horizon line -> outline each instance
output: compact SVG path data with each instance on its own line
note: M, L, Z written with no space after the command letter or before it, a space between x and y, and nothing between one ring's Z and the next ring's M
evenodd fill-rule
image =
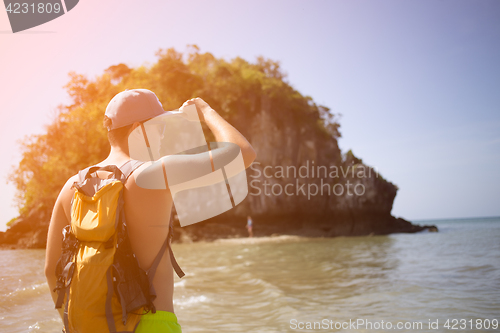
M500 215L496 215L492 216L487 216L477 217L479 216L473 217L466 217L438 218L432 218L418 219L414 219L408 221L415 222L426 221L453 220L460 220L479 219L489 219L500 218Z

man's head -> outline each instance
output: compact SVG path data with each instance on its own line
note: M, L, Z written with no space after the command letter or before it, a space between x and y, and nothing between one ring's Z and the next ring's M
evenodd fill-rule
M151 91L146 89L133 89L131 90L126 90L115 95L109 103L106 109L103 125L108 129L108 140L112 146L117 146L126 144L126 140L131 131L141 123L147 120L166 113L163 109L158 97Z
M114 147L119 146L124 146L126 143L129 135L133 129L134 124L130 124L132 125L129 125L118 128L108 131L108 135L107 133L109 144ZM103 123L103 127L108 128L112 125L112 121L109 117L105 115L104 118Z
M145 89L134 89L130 90L126 90L115 95L109 103L106 109L105 115L111 120L111 124L107 127L109 131L129 125L133 124L135 122L142 122L148 119L153 118L166 113L157 97L152 91Z

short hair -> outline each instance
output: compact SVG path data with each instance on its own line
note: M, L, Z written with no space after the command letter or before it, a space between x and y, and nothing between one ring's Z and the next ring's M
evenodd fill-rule
M129 130L132 128L133 124L114 129L110 131L108 131L107 136L108 136L108 140L111 146L117 146L124 141L127 137ZM109 128L112 124L112 120L106 116L104 116L103 125L105 128Z

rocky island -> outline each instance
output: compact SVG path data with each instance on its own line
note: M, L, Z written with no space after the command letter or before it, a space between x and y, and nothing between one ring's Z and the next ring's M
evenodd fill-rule
M70 81L66 87L73 100L73 105L59 107L59 116L47 129L47 133L28 138L22 143L23 159L12 173L10 179L17 187L20 204L20 216L10 222L8 230L0 233L0 248L44 248L52 208L59 191L67 179L78 171L105 158L109 150L102 119L106 105L113 96L122 90L141 87L154 91L162 102L165 110L174 109L193 96L201 96L247 138L257 152L257 159L247 171L249 190L247 198L232 210L202 222L182 228L176 223L174 242L210 241L221 238L242 237L247 235L245 227L247 214L253 217L255 236L292 235L319 237L382 235L393 233L411 233L426 230L437 231L436 226L420 226L390 215L398 187L382 177L379 171L367 165L350 151L342 153L338 145L339 124L335 115L326 107L315 104L309 96L303 96L289 85L277 62L260 58L254 64L237 57L230 62L216 58L209 53L201 53L195 46L190 53L184 55L172 49L158 51L158 62L150 67L130 68L123 64L109 67L103 75L92 81L83 76L72 73Z

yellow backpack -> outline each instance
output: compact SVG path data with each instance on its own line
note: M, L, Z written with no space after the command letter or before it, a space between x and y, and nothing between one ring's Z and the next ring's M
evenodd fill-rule
M71 203L71 223L63 229L63 241L62 252L56 268L57 284L55 290L59 293L55 308L60 308L64 305L64 325L66 333L134 332L143 314L156 311L153 302L156 296L152 283L158 264L168 247L172 264L179 278L184 276L172 253L170 246L173 230L171 218L169 235L162 246L149 270L145 271L140 268L129 241L124 213L123 187L130 174L143 163L132 159L119 168L113 165L102 167L90 167L79 172L79 182L74 182L75 193ZM97 175L96 171L107 171L111 173L107 179L100 179Z

